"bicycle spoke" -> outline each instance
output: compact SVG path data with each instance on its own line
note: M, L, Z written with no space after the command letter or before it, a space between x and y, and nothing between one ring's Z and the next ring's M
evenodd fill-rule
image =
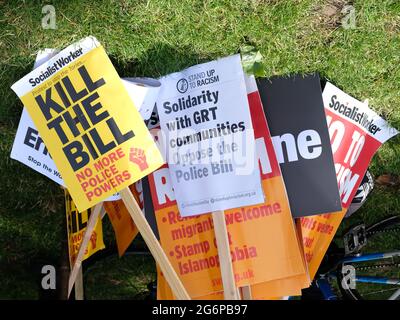
M389 288L391 289L386 289L382 290L374 291L363 293L362 296L367 296L380 293L391 292L389 291L400 290L397 288Z

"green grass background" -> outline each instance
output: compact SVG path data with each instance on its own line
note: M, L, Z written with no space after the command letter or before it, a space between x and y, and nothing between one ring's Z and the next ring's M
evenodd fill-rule
M120 75L157 77L202 62L238 52L243 45L251 44L264 56L263 72L266 76L316 72L360 100L368 98L372 108L379 112L395 127L400 128L400 96L399 92L400 74L400 1L391 0L323 1L315 0L191 1L187 0L171 1L156 0L138 1L55 1L57 30L45 30L41 28L42 6L51 2L43 1L0 1L0 202L0 298L38 298L37 265L59 261L64 215L62 191L54 183L21 164L8 158L22 109L22 105L10 88L13 83L31 70L37 51L44 48L61 48L88 35L94 35L105 47ZM150 258L128 256L121 259L110 258L94 265L84 274L88 299L105 298L133 298L145 290L146 283L155 279L154 264ZM377 187L362 210L344 225L363 220L370 223L390 214L400 214L399 188ZM374 175L385 173L400 174L400 136L384 145L374 158L371 167ZM350 3L356 10L356 28L344 29L340 22L344 15L340 10ZM396 237L383 242L390 249L399 248L400 240ZM113 244L112 231L106 225L106 243Z

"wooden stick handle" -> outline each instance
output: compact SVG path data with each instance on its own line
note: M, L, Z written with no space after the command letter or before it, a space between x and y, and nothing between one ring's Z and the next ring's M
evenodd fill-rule
M135 224L147 245L155 260L158 264L172 291L177 299L182 300L190 300L190 297L172 266L150 226L144 216L129 188L125 188L119 192L123 201Z
M83 274L82 265L81 265L78 271L77 277L75 281L75 285L74 289L75 293L75 300L84 300L84 295L83 278Z
M68 297L69 297L73 287L79 271L84 255L86 249L93 231L95 227L100 214L103 204L102 202L95 205L93 210L89 218L84 235L84 236L80 245L79 251L70 274L68 288Z
M236 286L235 281L230 250L228 235L226 226L225 219L224 211L216 211L212 213L214 229L217 245L222 279L224 292L224 296L225 300L240 300L239 292Z
M107 213L104 206L101 207L100 216L101 221Z
M242 300L252 300L252 297L251 286L243 286L242 288L241 286Z

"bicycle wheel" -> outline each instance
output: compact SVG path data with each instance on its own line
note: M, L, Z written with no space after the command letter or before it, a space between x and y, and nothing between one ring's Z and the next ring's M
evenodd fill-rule
M360 252L356 255L345 257L339 265L337 269L337 274L338 286L344 299L362 300L379 299L379 300L400 299L400 216L390 216L372 225L365 228L365 237L367 242ZM392 236L395 244L398 241L399 245L396 250L375 253L381 251L385 242L393 243L393 241L386 241ZM370 241L373 237L374 241ZM384 248L386 250L391 248Z

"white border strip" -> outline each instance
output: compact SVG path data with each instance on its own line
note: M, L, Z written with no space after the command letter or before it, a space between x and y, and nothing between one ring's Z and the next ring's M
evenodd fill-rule
M64 58L68 57L71 53L76 51L82 49L82 54L79 55L78 59L95 48L101 45L94 36L90 36L70 45L64 49L59 53L46 62L41 65L19 80L11 86L12 90L20 97L24 96L26 94L35 88L39 86L62 70L64 68L70 64L66 64L41 83L34 86L29 82L29 79L34 79L38 77L48 70L48 68L53 66L60 58Z
M329 110L337 115L341 118L346 120L350 122L356 126L361 130L373 138L377 140L382 143L386 141L399 133L396 129L389 126L389 124L374 111L368 107L368 105L354 98L341 90L329 82L327 82L323 92L323 96L325 109ZM358 122L342 114L338 111L333 108L329 107L329 103L330 105L332 96L336 96L336 100L350 108L357 107L359 113L365 113L368 117L368 121L373 121L373 123L381 129L381 130L373 134L370 132Z

